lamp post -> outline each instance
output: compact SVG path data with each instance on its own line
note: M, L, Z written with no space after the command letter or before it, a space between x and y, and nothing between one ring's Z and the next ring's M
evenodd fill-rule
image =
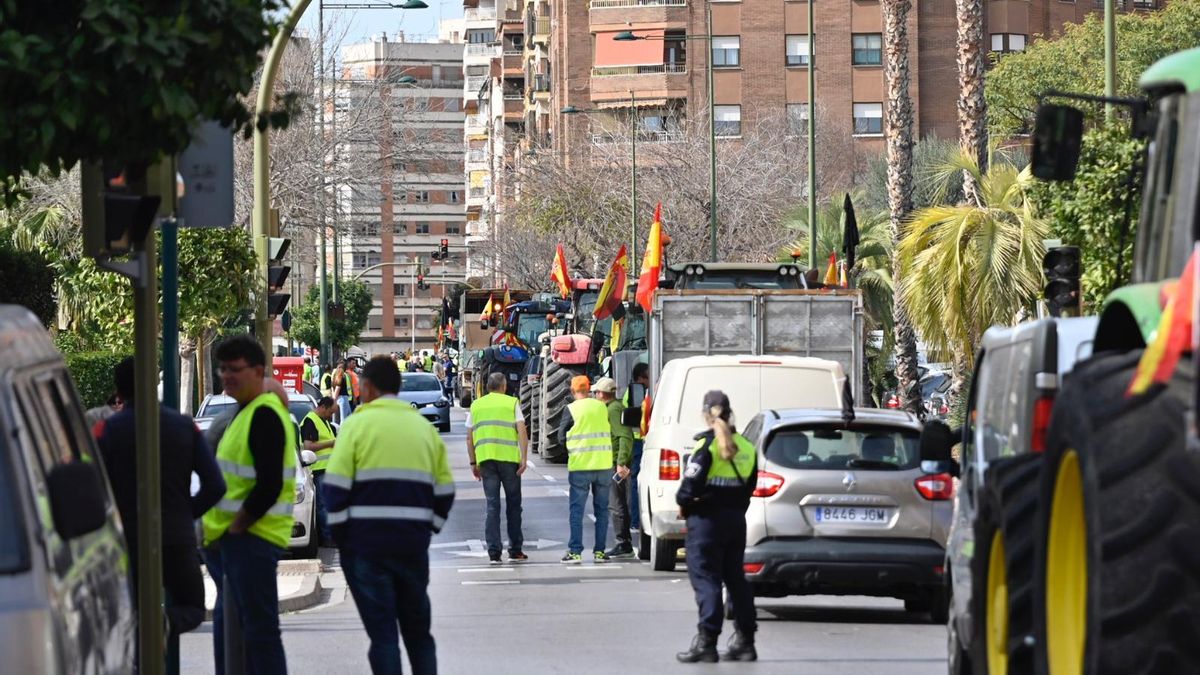
M386 267L410 267L410 330L410 351L415 351L415 318L416 314L415 309L416 274L421 265L420 261L402 261L400 262L385 262L369 266L360 271L354 276L352 280L360 280L366 273ZM446 281L444 269L442 279L433 283L441 283L443 286L448 283L466 283L457 281L451 282Z
M716 141L715 126L715 92L713 72L713 56L711 46L713 35L712 11L710 2L705 2L707 34L683 36L683 40L698 40L707 41L710 45L706 61L706 76L708 92L709 152L710 168L709 235L710 243L710 261L717 261L717 206L718 202ZM635 35L633 31L622 31L613 37L613 41L654 40L665 40L665 37Z

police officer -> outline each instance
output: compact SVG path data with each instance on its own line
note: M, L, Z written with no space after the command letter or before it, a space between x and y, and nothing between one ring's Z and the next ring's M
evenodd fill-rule
M743 571L746 530L745 515L757 478L756 453L754 445L734 431L730 423L731 408L727 396L720 390L705 393L702 414L709 430L697 435L698 446L691 456L676 498L687 525L686 548L689 576L694 589L699 612L698 632L689 650L675 655L680 662L715 662L719 660L716 645L723 621L722 583L726 586L733 605L735 632L722 656L725 660L752 661L758 659L753 640L756 628L753 596Z
M323 485L324 475L335 444L335 433L330 423L337 409L336 403L331 397L323 396L318 402L316 408L308 413L302 421L300 428L301 439L304 448L316 453L317 461L310 467L313 475L316 491L318 542L320 546L332 546L332 538L328 527L326 506L323 494Z
M432 675L437 672L435 641L431 633L431 609L427 591L429 576L429 547L432 534L442 530L456 495L446 449L435 428L398 395L402 377L395 362L385 355L371 359L361 373L363 404L342 426L325 475L324 486L329 521L339 550L342 568L370 642L368 657L373 673L402 673L399 641L402 636L413 674Z

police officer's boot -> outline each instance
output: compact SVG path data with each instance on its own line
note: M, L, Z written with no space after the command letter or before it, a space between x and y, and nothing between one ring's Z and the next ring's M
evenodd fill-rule
M718 662L717 641L718 635L701 630L694 638L689 650L675 654L677 660L684 663L706 662L713 663Z
M745 634L740 631L736 631L727 643L727 651L721 653L720 658L724 660L735 661L757 661L757 653L755 647L753 633Z

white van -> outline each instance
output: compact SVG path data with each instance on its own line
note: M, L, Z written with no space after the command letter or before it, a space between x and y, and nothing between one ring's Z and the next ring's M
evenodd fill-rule
M642 524L639 557L650 560L655 571L674 570L677 552L685 538L685 522L679 518L675 497L685 465L695 443L694 436L706 428L700 413L705 392L719 388L730 398L734 425L748 421L765 408L841 407L844 372L839 363L818 358L783 356L722 355L679 358L666 363L658 380L638 479L640 519Z

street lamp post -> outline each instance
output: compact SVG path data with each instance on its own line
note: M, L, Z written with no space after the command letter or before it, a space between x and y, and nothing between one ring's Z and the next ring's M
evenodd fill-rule
M369 266L360 271L354 276L352 280L360 280L366 273L386 267L410 267L410 331L410 351L415 351L415 318L416 314L415 309L416 274L421 265L420 261L403 261L401 262L385 262ZM444 269L442 281L436 283L447 284Z

